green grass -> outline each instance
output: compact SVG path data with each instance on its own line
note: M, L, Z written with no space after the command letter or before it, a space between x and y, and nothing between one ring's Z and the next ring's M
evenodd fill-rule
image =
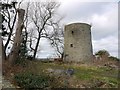
M117 79L118 78L107 77L103 76L105 77L98 76L94 78L98 79L103 82L111 86L112 87L118 87L118 83L119 83Z
M74 75L77 81L78 79L78 83L81 82L88 82L85 84L92 83L90 84L95 83L95 82L91 80L96 80L94 81L98 80L103 82L111 86L112 87L117 87L118 81L117 79L118 71L113 69L112 71L110 68L103 67L91 66L78 65L80 66L75 65L65 64L49 63L46 62L46 63L38 61L28 61L28 65L25 71L26 72L30 72L35 74L36 75L42 75L40 74L44 75L48 74L46 70L46 69L50 68L55 69L63 69L65 70L69 68L73 68L75 72L73 75L73 77ZM59 83L60 83L58 78L55 80ZM52 84L53 85L55 85L54 81ZM74 83L74 79L73 82L71 83ZM64 76L63 79L64 81ZM59 84L55 84L57 85ZM54 86L56 87L58 86Z

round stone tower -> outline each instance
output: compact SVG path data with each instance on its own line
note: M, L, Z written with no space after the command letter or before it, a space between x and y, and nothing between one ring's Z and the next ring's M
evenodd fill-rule
M67 62L87 62L92 60L93 54L92 48L91 33L91 25L84 23L74 23L72 24L66 25L65 28L64 33L65 31L64 38L64 61Z

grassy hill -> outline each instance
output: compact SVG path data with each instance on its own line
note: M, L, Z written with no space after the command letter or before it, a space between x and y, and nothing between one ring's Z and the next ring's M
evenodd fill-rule
M21 64L26 66L21 71L19 70L15 72L13 79L15 84L19 86L25 88L23 87L40 88L66 88L64 87L73 88L112 88L117 88L120 81L118 81L118 69L116 68L111 67L107 66L99 65L95 65L77 64L68 64L52 62L43 62L36 60L38 61L27 61ZM73 69L74 71L75 72L71 75L65 72L69 69Z

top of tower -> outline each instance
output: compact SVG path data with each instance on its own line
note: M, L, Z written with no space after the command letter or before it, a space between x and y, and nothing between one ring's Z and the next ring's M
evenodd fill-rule
M85 26L90 27L92 26L86 23L72 23L67 25L64 27L69 26L73 27L80 26Z

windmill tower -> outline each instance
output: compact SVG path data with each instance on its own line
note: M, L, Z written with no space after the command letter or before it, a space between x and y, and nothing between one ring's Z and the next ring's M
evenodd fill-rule
M64 33L65 31L64 38L64 61L67 62L84 62L91 61L93 54L92 48L91 33L91 25L84 23L71 23L73 24L66 25L65 28Z

